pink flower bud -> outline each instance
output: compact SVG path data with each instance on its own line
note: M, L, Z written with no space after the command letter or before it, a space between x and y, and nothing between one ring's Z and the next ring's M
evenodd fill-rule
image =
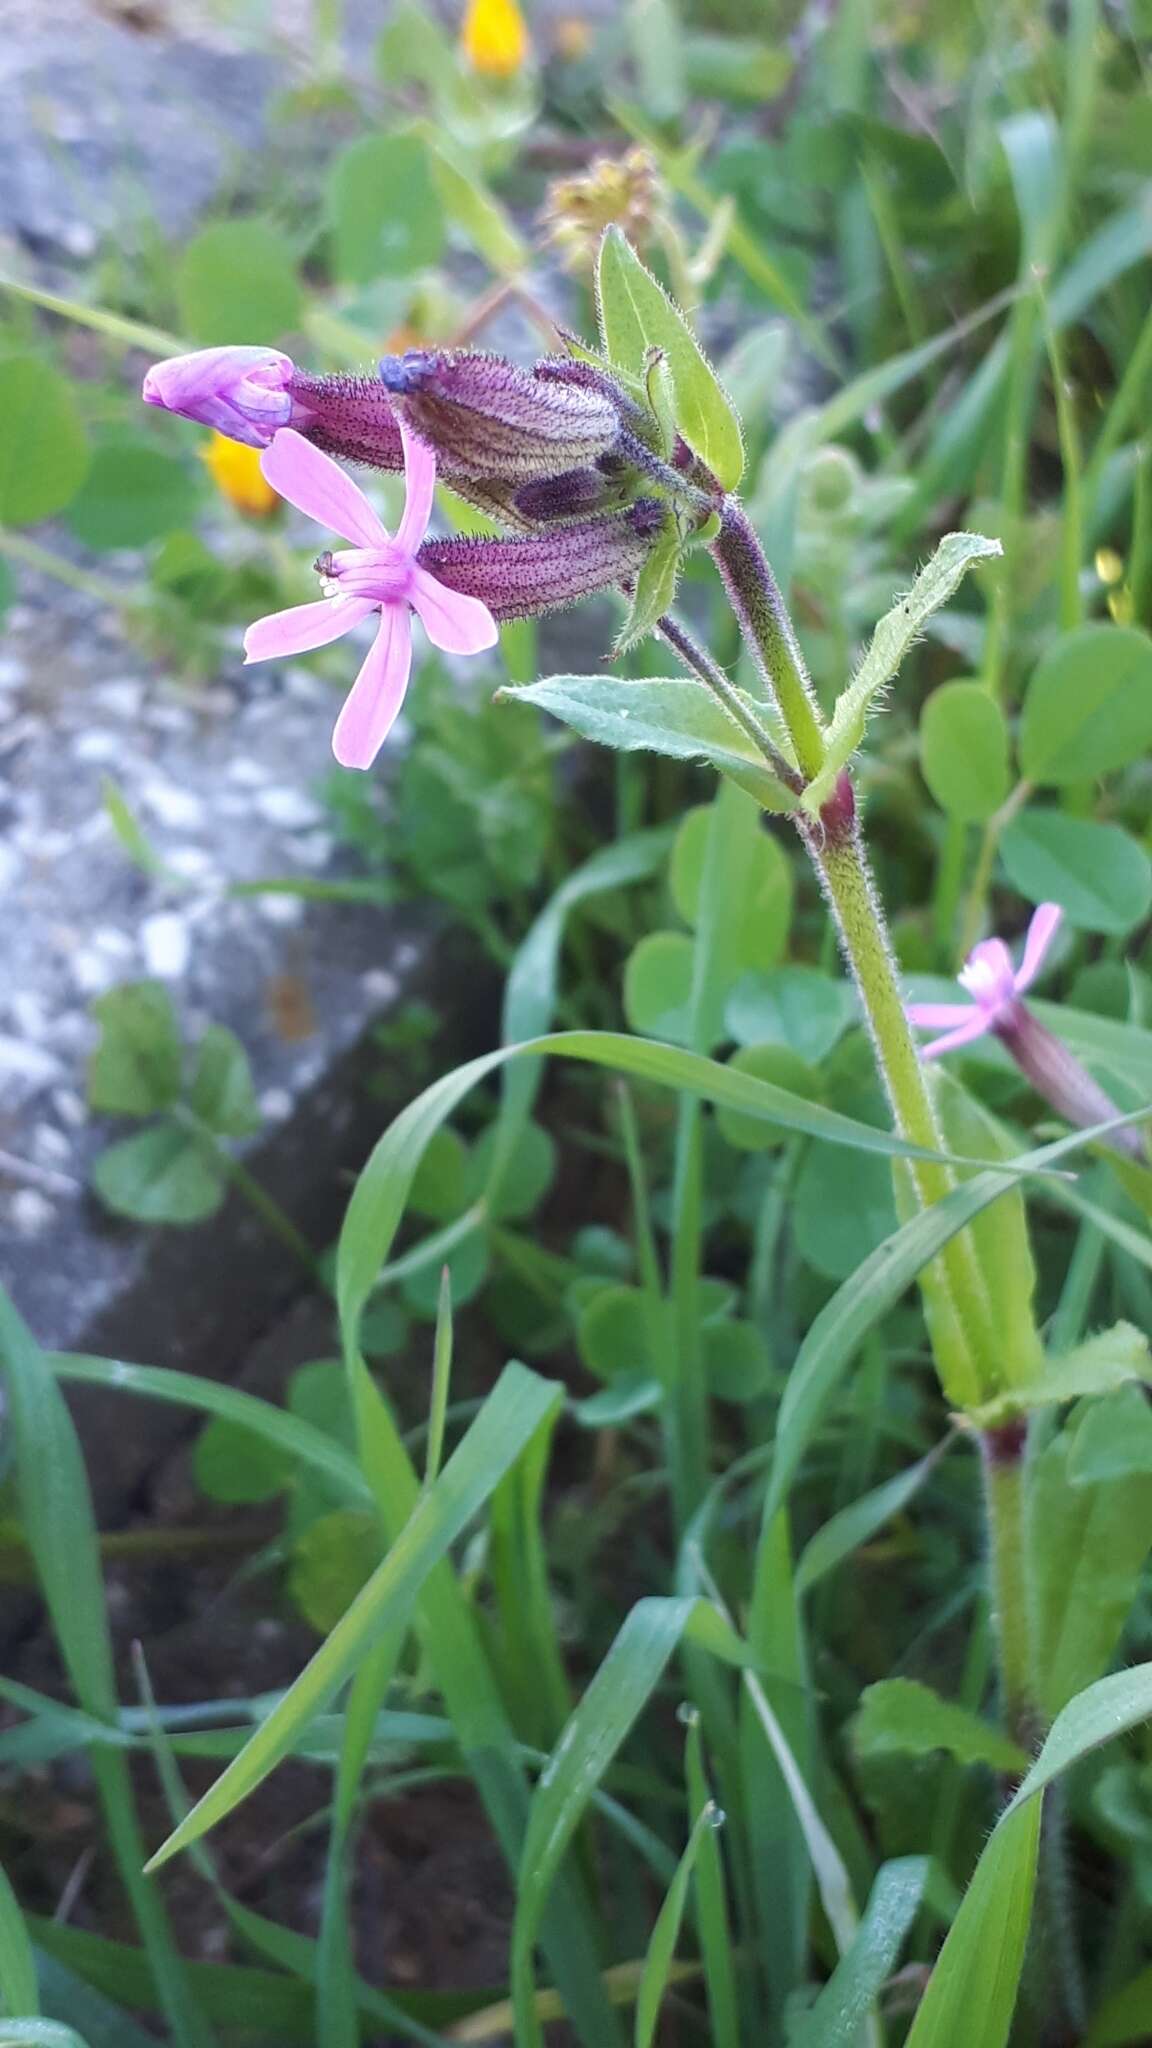
M201 423L241 443L260 448L267 448L277 430L289 424L302 425L289 388L296 370L289 356L271 348L229 346L206 349L164 360L151 368L145 377L142 394L144 401Z

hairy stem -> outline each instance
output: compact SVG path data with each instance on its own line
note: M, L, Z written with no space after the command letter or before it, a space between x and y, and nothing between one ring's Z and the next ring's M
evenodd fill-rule
M746 642L777 704L806 780L815 776L824 762L824 739L814 697L790 617L756 533L737 500L726 498L721 513L721 529L711 549Z
M804 782L795 768L783 757L767 727L757 716L754 708L738 691L720 666L671 614L665 614L657 623L657 631L673 647L687 667L706 683L735 721L761 751L779 780L798 793Z
M843 774L817 825L801 827L806 847L822 882L838 927L844 954L860 996L898 1133L913 1143L936 1152L945 1149L944 1138L906 1018L895 965L882 914L872 883L849 778ZM964 1231L952 1239L936 1260L931 1283L932 1334L941 1376L950 1399L963 1404L976 1403L985 1391L985 1368L992 1349L991 1316L982 1277L971 1238ZM938 1201L957 1185L952 1169L942 1162L914 1160L896 1169L921 1209Z

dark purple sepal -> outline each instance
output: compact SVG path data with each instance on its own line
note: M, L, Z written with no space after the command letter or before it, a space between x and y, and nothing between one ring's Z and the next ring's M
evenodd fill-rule
M666 509L659 501L644 498L622 511L594 520L558 527L547 533L505 539L457 538L424 542L418 553L419 562L447 587L480 599L498 622L531 617L567 607L599 591L622 583L637 574L662 526Z
M590 466L617 445L622 427L617 406L603 392L547 379L496 354L478 351L424 350L380 361L381 384L413 429L432 447L443 466L480 479L492 478L518 485Z

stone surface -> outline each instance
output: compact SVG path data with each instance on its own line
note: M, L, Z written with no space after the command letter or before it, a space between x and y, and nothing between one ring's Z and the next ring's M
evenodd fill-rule
M344 870L316 785L329 771L334 691L307 669L288 693L275 666L242 671L233 656L210 687L159 675L123 637L115 616L89 598L24 577L3 647L10 715L3 738L5 781L0 804L0 959L0 1275L43 1343L217 1373L229 1370L254 1335L302 1282L290 1256L235 1196L214 1221L193 1230L139 1227L110 1218L86 1188L94 1155L132 1125L87 1117L84 1094L93 995L143 974L162 976L192 1037L208 1020L230 1024L249 1051L266 1126L249 1148L249 1164L318 1245L336 1229L353 1172L398 1101L366 1096L388 1066L369 1041L372 1025L414 996L440 998L449 1017L461 963L427 905L402 911L228 891L262 877L336 878ZM97 1472L105 1505L126 1498L159 1410L108 1443ZM120 844L101 794L110 773L168 874L144 874ZM469 1001L472 1028L492 1024L492 1013Z

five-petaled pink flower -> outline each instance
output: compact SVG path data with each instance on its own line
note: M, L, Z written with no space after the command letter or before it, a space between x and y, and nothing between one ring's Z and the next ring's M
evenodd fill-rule
M261 466L268 483L284 499L350 543L350 548L321 556L318 564L327 594L320 600L263 617L248 628L244 643L247 661L294 655L326 645L377 612L380 616L376 637L336 722L332 751L343 766L370 768L403 703L411 667L411 610L417 611L430 641L444 652L473 655L495 645L499 634L491 613L481 601L448 588L418 562L417 551L426 533L436 479L435 453L402 424L407 491L405 509L395 536L390 536L362 492L334 461L290 427L281 428L263 454Z
M1037 908L1029 925L1020 967L1015 969L1007 946L999 937L982 941L971 951L957 979L973 999L970 1004L913 1003L907 1007L908 1019L914 1026L943 1029L945 1034L921 1048L923 1058L932 1058L966 1044L986 1034L1009 1035L1021 1020L1022 1006L1019 999L1037 977L1062 916L1061 906L1046 902Z

